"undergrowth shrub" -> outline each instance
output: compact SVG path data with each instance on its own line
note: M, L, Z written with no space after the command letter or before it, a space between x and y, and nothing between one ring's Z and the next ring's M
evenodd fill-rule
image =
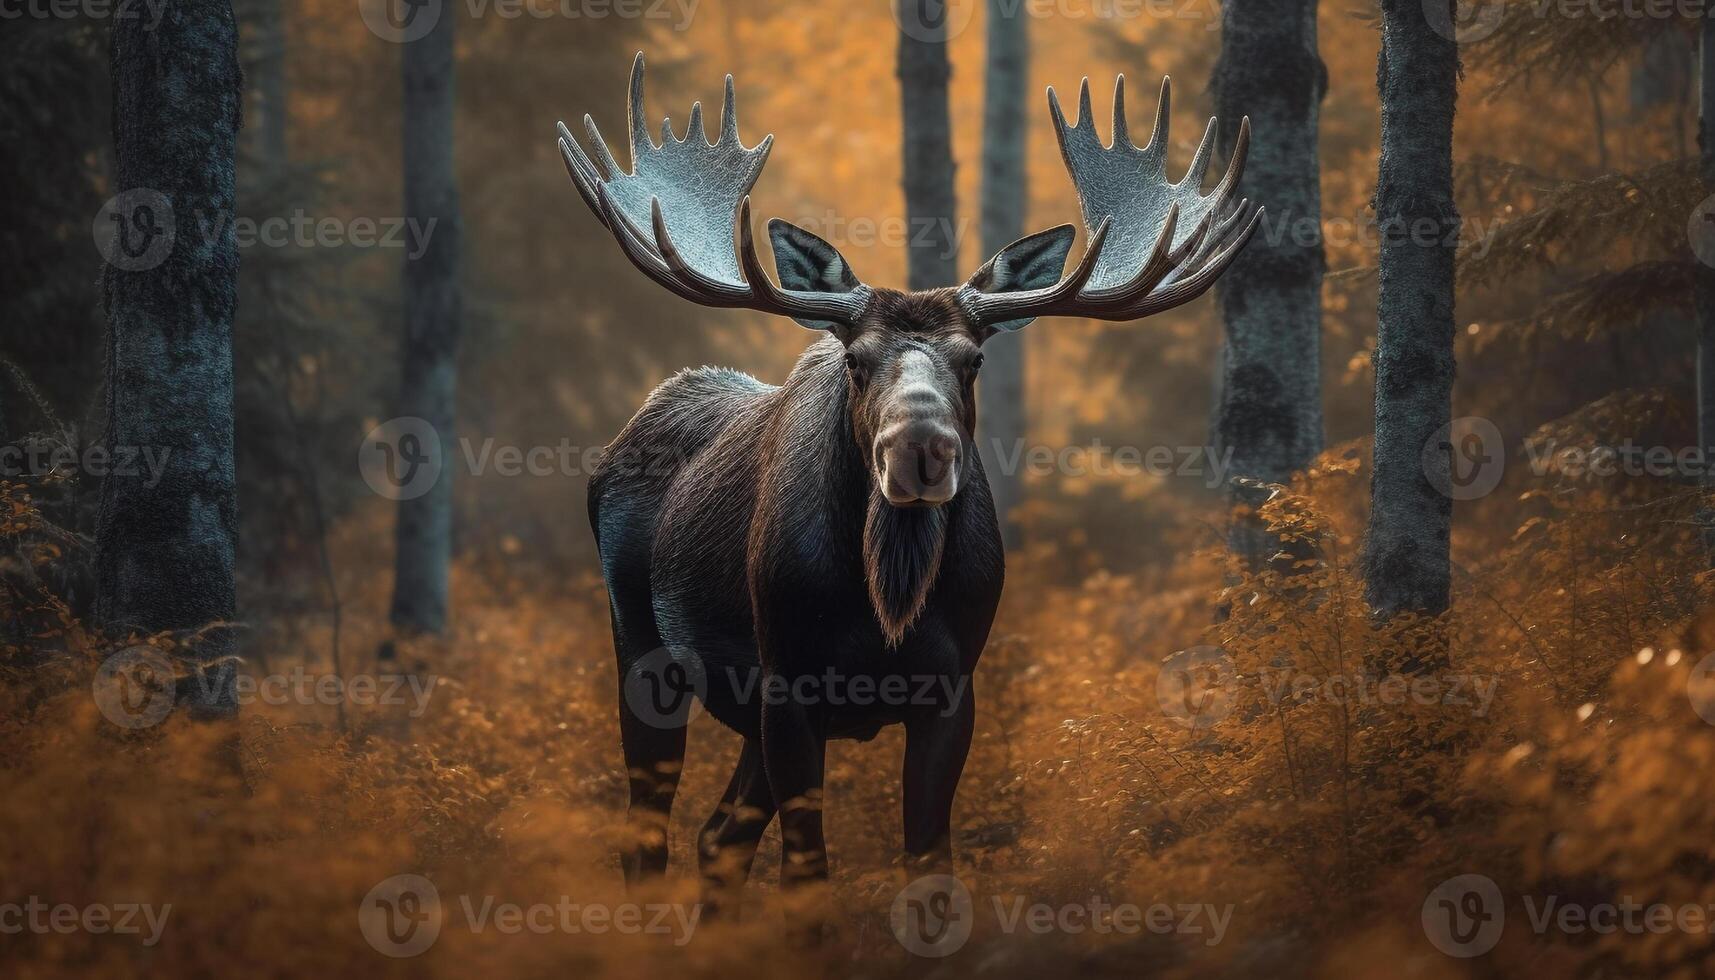
M1715 690L1698 702L1699 663L1715 650L1715 617L1694 515L1706 499L1697 488L1524 471L1458 531L1453 611L1436 619L1373 620L1354 569L1367 486L1362 446L1341 446L1262 508L1282 554L1258 573L1229 563L1206 514L1207 544L1163 568L1123 575L1099 570L1072 584L1033 575L1032 553L1020 556L976 686L979 724L955 815L959 875L975 897L976 929L952 967L1018 976L1078 963L1085 972L1161 975L1453 976L1549 969L1558 973L1708 975L1708 933L1574 934L1530 927L1530 902L1715 904L1715 727ZM669 878L628 897L618 870L626 792L615 718L616 681L600 582L588 576L547 591L536 573L473 557L455 568L456 625L444 639L409 642L391 664L368 656L386 636L384 503L338 524L330 541L343 602L344 675L408 674L426 694L422 706L246 703L233 725L192 722L177 710L156 726L126 730L104 716L91 692L108 657L141 644L171 659L176 637L105 637L83 627L47 585L70 553L20 486L0 487L8 623L0 685L0 902L170 902L172 912L156 945L117 935L23 933L0 938L10 976L248 973L252 975L533 973L795 975L811 969L912 976L935 968L894 941L888 914L907 874L898 866L900 732L830 747L826 819L834 864L829 935L819 948L784 941L801 910L778 890L778 831L768 831L738 921L701 922L683 947L663 935L504 932L467 926L467 903L697 903L693 841L729 776L738 740L706 716L695 721L672 827ZM1434 948L1421 924L1426 895L1446 878L1469 872L1492 878L1506 901L1507 932L1485 959L1457 960ZM434 881L447 919L437 942L416 959L391 960L365 943L357 912L372 888L402 872ZM1167 931L1007 932L1003 920L1016 904L1202 907L1202 928ZM245 671L332 673L330 617L248 623ZM1397 652L1427 649L1440 659L1406 664Z

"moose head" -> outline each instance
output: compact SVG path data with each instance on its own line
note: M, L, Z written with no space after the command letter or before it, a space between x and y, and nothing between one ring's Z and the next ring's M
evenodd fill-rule
M1213 119L1186 173L1177 183L1166 179L1170 81L1164 78L1152 136L1141 149L1127 135L1123 75L1115 81L1112 145L1102 145L1092 119L1088 79L1080 87L1078 123L1069 126L1052 87L1047 96L1057 139L1080 201L1088 245L1071 273L1061 276L1075 236L1070 223L1039 232L1004 247L960 286L906 292L865 284L831 243L778 218L768 225L780 285L771 280L756 253L748 195L765 165L774 136L746 148L738 136L732 76L727 75L719 138L706 140L700 102L693 105L683 139L663 120L659 145L650 138L643 116L644 59L636 55L629 87L630 171L622 169L589 114L583 117L594 161L561 122L558 142L570 176L585 202L640 271L672 292L702 306L755 309L792 318L803 326L832 333L844 347L851 429L884 498L895 507L939 506L957 495L970 463L976 418L974 388L986 339L1048 315L1129 322L1194 300L1212 284L1254 233L1263 209L1231 198L1244 166L1249 136L1248 118L1242 123L1226 171L1208 194L1201 191L1216 136Z

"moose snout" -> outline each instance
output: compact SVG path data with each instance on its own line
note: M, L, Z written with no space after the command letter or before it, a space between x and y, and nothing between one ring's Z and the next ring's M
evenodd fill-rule
M918 420L896 425L883 432L876 444L876 455L882 489L887 501L896 506L935 506L952 499L958 489L961 442L956 431L938 422Z

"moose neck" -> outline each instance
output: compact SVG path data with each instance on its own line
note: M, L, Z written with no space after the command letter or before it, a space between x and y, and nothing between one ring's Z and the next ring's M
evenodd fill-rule
M818 470L816 486L805 488L824 506L823 515L835 540L857 545L869 600L889 646L897 646L923 609L939 573L947 538L949 509L958 505L957 499L940 507L895 507L887 502L866 462L869 452L856 441L849 413L848 385L841 344L831 338L813 344L800 360L788 382L789 412L806 411L818 416L812 430L833 449L799 445L793 455Z

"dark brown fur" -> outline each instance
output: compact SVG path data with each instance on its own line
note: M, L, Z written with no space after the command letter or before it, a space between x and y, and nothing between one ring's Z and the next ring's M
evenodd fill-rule
M775 388L736 372L708 368L683 372L657 389L614 442L591 486L590 511L609 588L621 679L663 647L708 678L703 700L712 715L750 739L721 810L705 828L705 857L736 847L745 857L777 808L788 836L789 871L815 876L826 869L819 814L822 745L828 737L870 738L884 724L907 724L906 851L915 854L946 853L951 802L975 713L969 682L998 603L1005 566L992 501L972 443L981 332L968 323L948 289L917 294L878 291L868 317L809 346L783 385ZM939 506L894 506L878 489L876 435L901 411L895 395L905 375L958 432L957 493ZM742 681L757 671L785 680L833 672L844 678L937 677L961 692L955 703L850 705L762 702ZM654 724L621 698L621 719L636 822L664 822L684 750L684 728ZM632 876L660 870L666 857L664 838L640 848L626 864ZM766 763L766 780L746 769Z

